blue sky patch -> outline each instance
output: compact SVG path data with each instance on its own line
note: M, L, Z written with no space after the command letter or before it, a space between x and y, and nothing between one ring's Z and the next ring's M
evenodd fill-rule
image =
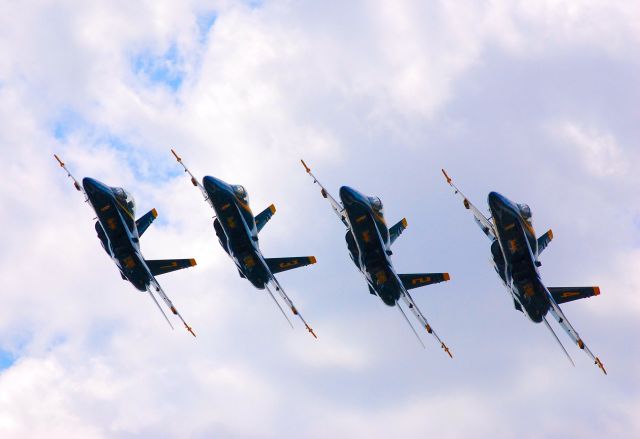
M146 79L152 83L166 86L174 92L180 88L184 78L184 73L181 67L181 61L179 51L175 42L162 55L158 56L148 51L139 54L132 59L132 69L135 74Z
M16 357L11 353L0 349L0 371L10 368L15 362L16 361Z
M264 0L246 0L245 2L250 8L255 9L259 8L264 5Z
M217 13L213 11L204 13L197 17L197 23L200 43L204 43L206 41L207 37L217 18Z
M54 137L58 140L62 142L66 140L71 132L87 127L88 124L84 118L75 111L68 109L61 110L59 115L54 122L52 129Z
M106 131L104 127L93 125L72 110L63 110L51 126L53 136L62 143L66 143L71 135L79 135L88 147L107 148L118 152L123 158L127 167L131 170L136 179L140 181L163 182L176 177L181 174L180 169L175 167L170 154L161 154L133 144L124 138Z

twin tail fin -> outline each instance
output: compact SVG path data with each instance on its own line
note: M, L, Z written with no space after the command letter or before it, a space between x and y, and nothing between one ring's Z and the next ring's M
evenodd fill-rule
M136 221L136 228L137 226L139 236L142 236L147 229L153 222L157 217L157 212L155 208L154 208L141 217Z
M255 219L257 231L260 232L262 228L266 225L276 211L276 207L272 204L256 216Z

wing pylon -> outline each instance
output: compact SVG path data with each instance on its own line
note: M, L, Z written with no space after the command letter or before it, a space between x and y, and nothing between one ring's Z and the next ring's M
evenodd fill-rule
M543 317L543 320L546 326L549 330L565 354L567 358L575 368L575 364L573 360L564 346L559 339L557 335L548 322L546 318L547 317Z
M207 192L203 186L186 166L183 162L181 157L176 153L174 149L170 149L172 153L178 162L184 169L185 172L189 174L192 184L198 188L201 192L206 202L213 208L213 206L210 201Z
M493 240L497 238L497 234L495 228L493 224L476 206L472 204L466 196L457 188L453 181L448 175L444 169L441 170L444 175L448 184L454 189L455 193L460 195L463 199L463 203L466 209L471 210L475 220L483 231L489 238Z
M347 218L345 210L341 203L336 200L326 189L319 181L311 171L311 170L301 158L301 162L304 167L306 171L313 179L315 184L317 184L321 189L321 195L325 198L330 202L331 206L334 211L340 218L344 225L348 228L350 228Z
M265 287L268 293L273 300L276 305L292 329L294 328L292 323L281 306L280 304L275 297L273 293L269 287L269 285L265 285Z
M173 314L178 316L182 322L186 330L191 333L195 337L197 337L191 326L188 325L171 301L157 281L154 278L149 286L154 289L157 294L161 297L167 306L171 310Z
M396 302L396 306L399 310L404 319L407 323L416 337L422 347L426 349L426 347L408 318L406 314L398 302L397 304Z
M403 292L402 296L401 296L408 308L409 308L416 318L425 329L430 334L437 340L443 350L448 354L450 358L453 358L452 354L450 350L446 344L441 340L437 334L430 325L427 320L419 309L417 305L411 296L408 292Z
M64 162L55 154L54 155L54 156L57 161L62 168L67 172L67 176L73 181L73 184L76 190L82 193L85 199L85 202L88 201L88 197L82 186L78 180L73 176L67 168Z
M314 338L318 338L313 329L306 321L295 306L292 301L285 292L275 277L276 276L272 276L270 283L283 300L291 310L294 315L298 316L304 325L307 330Z
M548 298L551 306L549 311L559 324L576 344L577 346L587 354L602 371L605 375L607 374L606 369L598 357L594 355L583 341L577 332L569 322L561 309L555 301L552 295L547 291Z
M148 287L147 291L149 295L163 316L173 331L175 329L174 328L163 309L161 307L154 295L150 287L149 289Z

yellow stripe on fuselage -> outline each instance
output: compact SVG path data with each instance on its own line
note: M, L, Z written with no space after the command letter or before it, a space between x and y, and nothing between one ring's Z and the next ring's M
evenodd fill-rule
M526 229L535 239L536 233L532 226L521 216L521 219Z
M135 219L131 212L129 212L127 208L120 203L117 198L114 197L115 200L119 207L120 206L131 219L135 222Z
M239 205L249 213L253 216L253 214L248 204L245 203L240 199L236 196L236 200L237 200Z

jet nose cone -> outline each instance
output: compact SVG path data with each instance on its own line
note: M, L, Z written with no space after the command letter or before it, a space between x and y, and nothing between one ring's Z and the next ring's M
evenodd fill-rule
M492 210L493 209L498 208L505 205L505 198L500 194L496 192L490 192L488 196L488 203Z
M227 188L227 184L221 180L211 176L205 176L203 179L203 184L206 190L213 193L223 190Z
M105 186L104 184L94 179L89 177L85 177L84 179L83 177L82 184L84 189L87 193L92 194L100 190L103 190Z
M357 197L357 192L353 189L347 186L342 186L339 191L339 196L343 203L347 204L351 204Z

